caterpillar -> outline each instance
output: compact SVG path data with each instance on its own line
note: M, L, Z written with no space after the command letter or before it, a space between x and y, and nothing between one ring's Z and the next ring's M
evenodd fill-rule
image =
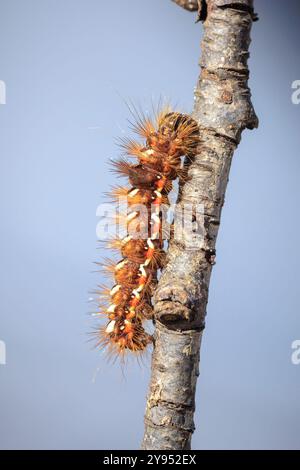
M107 323L96 330L97 346L106 349L112 354L122 354L127 351L141 353L153 340L152 336L144 330L143 321L153 319L152 297L158 280L158 272L164 267L166 256L164 248L165 237L162 219L162 208L169 205L169 194L172 189L174 180L185 177L185 172L181 157L195 155L199 134L197 122L189 116L166 108L158 112L153 119L137 116L133 125L134 132L143 139L142 143L130 139L122 140L121 146L125 155L112 163L112 169L118 176L127 177L130 187L115 187L108 195L115 204L120 197L126 198L127 212L116 220L125 226L125 236L110 240L106 246L121 253L121 260L116 263L108 260L101 265L114 279L112 287L100 285L96 292L100 295L101 301L98 306L99 313L107 318ZM137 158L134 163L129 162L131 157Z

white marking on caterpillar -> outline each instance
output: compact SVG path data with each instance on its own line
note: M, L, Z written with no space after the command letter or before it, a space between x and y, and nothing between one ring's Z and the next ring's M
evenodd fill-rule
M107 312L109 313L113 313L115 311L116 305L114 304L112 304L108 307Z
M114 331L115 323L116 323L115 320L112 320L108 325L106 328L105 332L109 334L113 332Z
M140 297L140 293L139 295L138 289L134 289L132 292L132 293L135 297L139 299Z
M162 198L162 195L160 191L156 190L154 192L158 198Z
M154 249L155 248L153 243L151 239L149 237L147 240L147 245L152 249Z
M141 264L139 269L142 275L142 276L146 277L147 276L146 272L144 268L144 266L145 265Z
M142 153L147 155L145 156L150 156L154 154L154 150L152 149L148 149L143 152Z
M122 243L123 246L125 244L132 239L132 236L129 235L124 238L123 239L121 243Z
M115 285L110 291L110 295L112 296L117 292L120 290L121 286L122 285Z
M132 220L137 216L138 212L136 211L133 212L127 215L126 219L128 222Z
M128 195L128 197L134 197L139 191L139 189L137 188L132 190L131 190Z
M125 259L121 261L115 266L115 271L119 270L124 267L125 263L126 265L128 261L129 260Z

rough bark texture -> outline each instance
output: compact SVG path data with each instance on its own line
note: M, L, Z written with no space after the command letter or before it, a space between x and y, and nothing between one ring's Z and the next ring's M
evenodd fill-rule
M252 0L206 0L205 5L204 36L202 41L201 72L195 93L195 104L193 116L199 123L201 139L197 155L190 164L188 169L189 179L180 190L179 203L204 204L204 243L202 249L195 250L187 248L186 244L173 240L169 247L167 265L160 280L155 296L155 310L156 320L155 345L152 360L152 373L145 417L145 431L142 449L190 449L192 435L194 428L195 393L199 362L200 343L204 327L209 285L212 267L208 254L215 246L231 163L233 153L239 143L243 129L257 127L258 121L251 103L250 92L247 84L249 72L247 62L249 56L250 32L254 16Z

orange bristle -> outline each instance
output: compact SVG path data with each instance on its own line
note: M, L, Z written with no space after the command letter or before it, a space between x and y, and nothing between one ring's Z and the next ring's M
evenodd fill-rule
M117 160L111 160L111 171L115 173L120 176L124 177L128 177L133 166L133 165L124 158L123 159L122 157Z
M119 203L121 204L126 202L127 200L128 191L130 191L130 188L123 186L113 186L109 192L104 193L109 201L115 203Z
M144 147L144 146L137 142L133 140L125 138L121 138L123 139L120 139L119 145L122 150L127 156L131 157L135 157L139 158Z

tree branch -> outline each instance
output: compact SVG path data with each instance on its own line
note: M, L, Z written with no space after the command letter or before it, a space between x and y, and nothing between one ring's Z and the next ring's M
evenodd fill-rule
M193 11L197 11L198 9L198 0L171 0L174 2L178 5L187 10L192 12Z
M204 240L202 249L192 250L185 244L174 239L170 244L167 263L155 294L155 312L156 320L155 345L152 360L152 373L145 417L145 431L142 449L189 449L194 428L195 391L198 374L200 344L205 322L205 318L212 264L208 253L214 253L219 224L233 153L239 143L243 129L257 127L258 121L252 106L247 82L249 74L247 62L249 56L250 32L254 15L252 0L206 0L206 19L204 23L204 35L202 43L201 72L195 93L195 104L193 116L199 124L201 141L199 146L198 153L188 168L188 180L180 189L178 203L203 204L204 210Z

